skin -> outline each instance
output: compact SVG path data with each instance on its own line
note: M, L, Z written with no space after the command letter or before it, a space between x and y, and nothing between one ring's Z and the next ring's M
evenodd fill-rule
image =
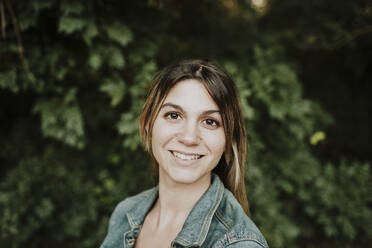
M190 79L179 82L170 90L154 123L152 135L152 147L153 153L159 165L159 197L155 204L146 217L135 245L136 248L149 247L169 247L181 229L192 208L208 188L211 180L211 172L217 165L225 149L225 135L218 107L203 85L197 80Z

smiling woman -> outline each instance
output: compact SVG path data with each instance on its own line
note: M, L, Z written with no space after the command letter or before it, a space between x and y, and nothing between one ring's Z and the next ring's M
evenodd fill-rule
M192 79L188 79L180 82L172 88L161 106L161 109L154 122L151 145L153 154L158 164L159 172L159 183L167 182L173 184L198 184L206 190L205 186L209 186L211 178L211 172L217 165L225 149L225 136L221 118L218 107L213 100L203 85L199 81Z
M153 160L153 168L156 187L119 203L110 219L108 233L101 248L118 247L197 247L268 247L263 236L248 216L248 205L245 192L244 174L246 150L246 134L236 88L230 76L214 63L198 60L188 60L166 67L155 77L140 118L140 130L142 139Z

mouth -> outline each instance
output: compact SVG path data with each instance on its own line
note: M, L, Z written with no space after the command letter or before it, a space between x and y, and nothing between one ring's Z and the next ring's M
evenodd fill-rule
M169 151L173 154L172 155L179 159L186 161L198 160L199 159L203 157L204 155L193 153L184 153L177 151Z

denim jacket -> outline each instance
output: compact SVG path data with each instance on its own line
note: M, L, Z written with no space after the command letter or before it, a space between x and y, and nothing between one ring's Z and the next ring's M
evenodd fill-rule
M268 248L268 244L254 223L246 215L238 202L230 191L226 189L217 175L213 174L211 185L192 209L183 226L181 231L171 243L171 247L179 248L184 247L239 248ZM133 248L139 233L143 222L147 214L157 199L158 193L158 186L137 195L126 199L118 204L111 217L109 223L108 234L100 248Z

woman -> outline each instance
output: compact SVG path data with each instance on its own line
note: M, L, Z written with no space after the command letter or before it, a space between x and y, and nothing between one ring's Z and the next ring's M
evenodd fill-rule
M227 73L215 64L199 60L188 60L166 67L155 77L140 118L140 133L143 141L152 158L156 187L121 202L116 208L110 219L108 233L101 247L105 248L118 247L227 247L233 248L244 247L268 247L267 243L253 222L247 217L248 211L244 180L244 173L246 150L246 137L244 121L241 112L236 87Z

